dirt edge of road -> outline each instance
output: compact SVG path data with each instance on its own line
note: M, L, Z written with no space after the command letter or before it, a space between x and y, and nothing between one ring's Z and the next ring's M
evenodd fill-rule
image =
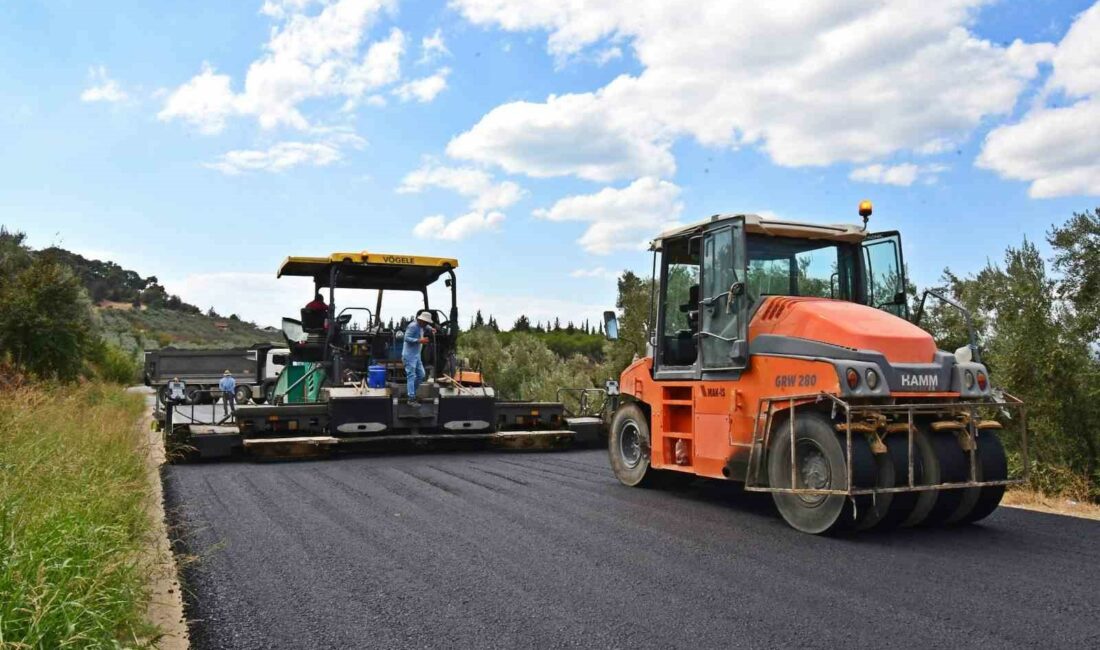
M1092 520L1100 520L1100 505L1080 502L1064 498L1053 498L1027 490L1010 490L1006 492L1001 506Z
M177 564L170 544L161 475L160 471L166 457L161 434L151 428L152 415L149 411L140 423L146 433L148 442L146 450L147 475L151 488L151 496L148 507L152 528L151 533L153 542L148 549L149 556L147 564L150 568L147 587L151 595L146 616L148 621L158 627L162 635L156 642L156 647L166 650L187 650L190 646L188 627L185 618Z

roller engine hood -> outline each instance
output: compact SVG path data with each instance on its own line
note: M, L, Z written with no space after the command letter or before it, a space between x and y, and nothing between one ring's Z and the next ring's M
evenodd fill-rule
M764 298L764 302L756 311L750 325L750 340L764 334L793 337L841 346L857 350L879 351L891 363L930 363L934 360L937 348L931 335L908 321L878 309L850 302L823 298L773 296Z

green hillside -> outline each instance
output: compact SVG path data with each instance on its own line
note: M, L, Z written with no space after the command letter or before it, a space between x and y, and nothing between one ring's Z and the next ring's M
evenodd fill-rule
M283 339L278 331L262 329L253 324L233 318L224 318L198 313L190 313L161 308L131 309L99 308L98 312L102 325L103 339L136 356L141 350L166 347L195 348L247 347L257 343L280 343Z

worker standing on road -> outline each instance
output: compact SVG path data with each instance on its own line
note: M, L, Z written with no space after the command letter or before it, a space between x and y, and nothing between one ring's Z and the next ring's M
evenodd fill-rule
M414 406L419 405L416 396L418 388L425 378L426 374L421 357L422 346L429 341L426 332L434 331L431 326L434 322L431 312L425 310L418 313L415 320L408 325L405 332L402 358L404 363L407 377L407 389L408 403Z
M235 398L236 382L229 369L223 373L223 377L219 383L219 387L222 392L223 406L223 414L228 415L230 411L235 412Z

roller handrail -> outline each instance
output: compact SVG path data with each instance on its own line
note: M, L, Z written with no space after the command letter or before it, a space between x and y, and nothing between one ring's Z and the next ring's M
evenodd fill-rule
M970 311L961 304L953 299L948 297L939 289L930 289L925 290L922 296L917 312L912 321L914 325L919 325L924 313L925 302L929 294L954 307L962 313L967 326L968 332L969 344L973 352L974 361L981 363L981 358L980 349L977 343L977 336Z

